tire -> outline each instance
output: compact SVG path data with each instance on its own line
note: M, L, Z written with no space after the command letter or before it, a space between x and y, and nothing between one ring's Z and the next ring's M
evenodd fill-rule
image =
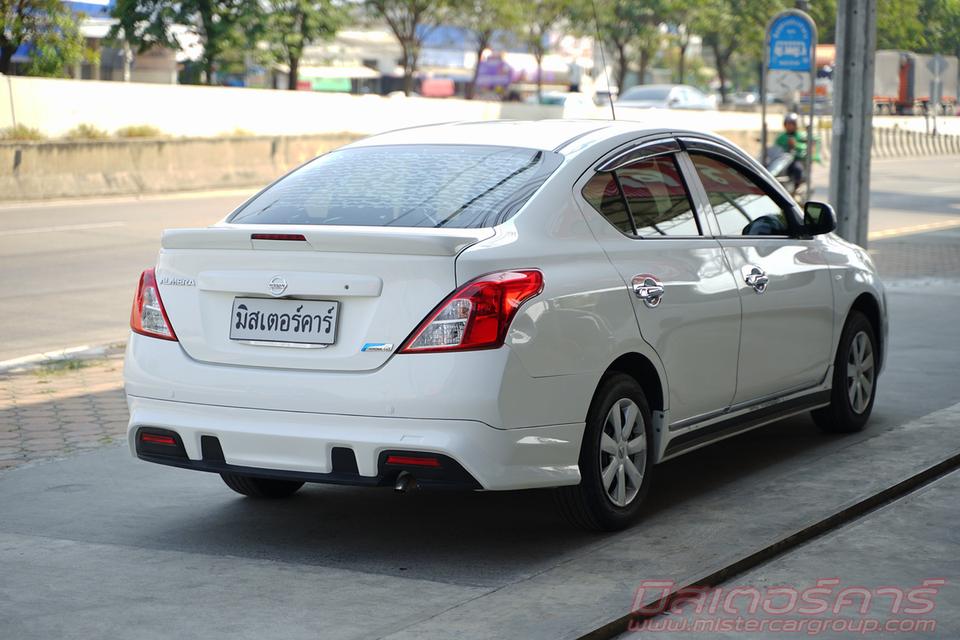
M878 368L879 364L877 343L874 328L865 315L858 311L852 311L842 332L835 360L830 405L813 411L810 415L821 430L831 433L854 433L862 430L869 419L876 396ZM853 388L854 381L853 374L857 375L859 390ZM870 369L863 366L869 355Z
M250 497L275 499L288 497L292 495L303 486L303 482L261 478L228 473L221 473L220 475L225 484L235 492Z
M604 379L596 392L588 413L579 459L581 478L579 485L556 488L555 495L559 509L564 518L576 527L596 531L616 531L629 526L638 516L652 480L653 461L652 416L642 388L631 376L617 373ZM618 414L621 422L636 415L632 428L625 439L617 433L615 421ZM603 469L613 469L612 475L608 470L609 483L604 482ZM639 475L639 485L636 474L629 473L630 465Z

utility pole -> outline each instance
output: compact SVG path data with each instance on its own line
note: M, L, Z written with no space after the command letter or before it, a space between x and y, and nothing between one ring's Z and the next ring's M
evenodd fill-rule
M876 42L876 0L844 0L838 3L836 29L837 59L833 81L834 88L832 129L833 135L830 163L830 200L837 211L839 235L866 248L868 227L870 176L870 154L872 142L872 127L874 62Z

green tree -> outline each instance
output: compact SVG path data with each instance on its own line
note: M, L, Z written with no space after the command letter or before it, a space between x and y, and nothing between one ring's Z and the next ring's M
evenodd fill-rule
M50 77L65 77L74 66L84 61L99 64L99 54L87 47L86 42L79 29L78 20L83 16L75 16L69 11L47 15L47 28L37 33L33 39L29 62L25 70L26 75Z
M696 0L668 0L666 4L666 21L673 26L674 34L672 39L677 48L677 82L685 84L686 78L687 51L692 33L690 26L696 19L696 11L699 4Z
M783 2L776 0L704 0L699 6L694 24L695 32L701 34L705 46L712 52L720 86L721 102L726 103L731 60L735 53L758 64L761 57L766 23L777 11L783 8Z
M664 43L664 36L661 30L661 25L667 20L670 0L646 0L637 7L637 18L634 25L637 34L636 49L638 56L638 74L640 84L645 83L649 67L655 56L662 50Z
M225 52L242 49L244 45L256 31L256 26L261 17L261 7L256 0L163 0L118 0L111 14L119 21L111 30L111 37L122 40L141 53L157 45L176 50L181 48L179 41L173 35L171 29L173 25L185 25L197 35L203 47L203 52L200 61L207 84L214 84L218 61Z
M549 35L560 23L565 14L569 11L570 5L566 0L527 0L520 5L522 26L519 31L519 35L523 43L528 47L536 62L537 70L537 97L538 103L542 98L542 61L550 46Z
M404 93L409 96L413 89L414 76L417 70L424 39L448 16L450 5L446 0L364 0L364 4L371 16L385 21L400 45L402 52L401 62L404 75Z
M77 24L77 19L61 0L0 0L0 73L9 74L13 55L22 44L29 43L33 45L27 71L33 75L63 76L70 67L83 59L96 60L95 56L87 50Z
M921 4L920 0L878 0L877 7L877 49L902 49L912 51L921 51L925 48L924 35L924 28L920 18Z
M637 26L649 22L651 13L642 3L635 0L597 0L595 6L592 0L583 0L574 6L573 15L573 25L579 25L578 31L585 35L595 35L598 29L604 48L612 54L615 73L614 81L619 90L623 91L632 56L638 45L641 33Z
M289 90L296 90L299 76L299 69L304 47L309 44L320 40L332 38L344 22L346 16L340 6L333 4L332 0L270 0L270 12L265 19L264 36L275 56L289 66Z
M921 21L924 26L924 37L929 52L960 56L960 0L924 0L922 8Z
M466 99L474 98L482 53L490 47L497 32L511 31L518 26L520 14L517 3L513 0L463 0L452 5L451 21L466 30L471 40L476 57L476 63L471 81L466 88Z

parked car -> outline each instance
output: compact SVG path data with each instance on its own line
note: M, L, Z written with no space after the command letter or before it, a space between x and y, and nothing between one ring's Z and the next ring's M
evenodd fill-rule
M596 106L591 98L587 95L580 92L558 91L543 92L538 101L536 94L527 99L529 103L547 105L559 106L563 107L563 117L574 118L581 118L593 116L597 111Z
M621 94L616 103L616 107L707 110L716 108L716 103L714 98L689 85L638 85L627 90Z
M588 105L593 106L593 101L585 94L579 92L563 91L549 91L543 92L538 101L536 94L532 96L528 101L532 103L537 103L545 105L565 106L572 105Z
M867 252L833 234L835 215L829 205L810 202L802 210L762 166L726 140L703 132L647 129L636 123L594 121L458 123L412 128L370 137L319 157L273 183L210 228L166 230L156 267L142 273L133 305L124 376L130 413L129 446L145 461L220 474L231 490L260 499L289 496L307 482L379 486L505 490L552 487L563 514L582 527L607 530L625 527L639 514L658 463L784 417L810 411L821 428L839 433L862 430L870 415L887 346L884 290Z

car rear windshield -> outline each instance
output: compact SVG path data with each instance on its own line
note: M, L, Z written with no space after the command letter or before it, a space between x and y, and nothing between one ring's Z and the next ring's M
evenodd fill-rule
M532 149L476 145L394 145L348 148L326 154L292 172L263 191L231 216L227 222L251 224L333 225L477 228L494 225L516 213L563 159L559 154Z

